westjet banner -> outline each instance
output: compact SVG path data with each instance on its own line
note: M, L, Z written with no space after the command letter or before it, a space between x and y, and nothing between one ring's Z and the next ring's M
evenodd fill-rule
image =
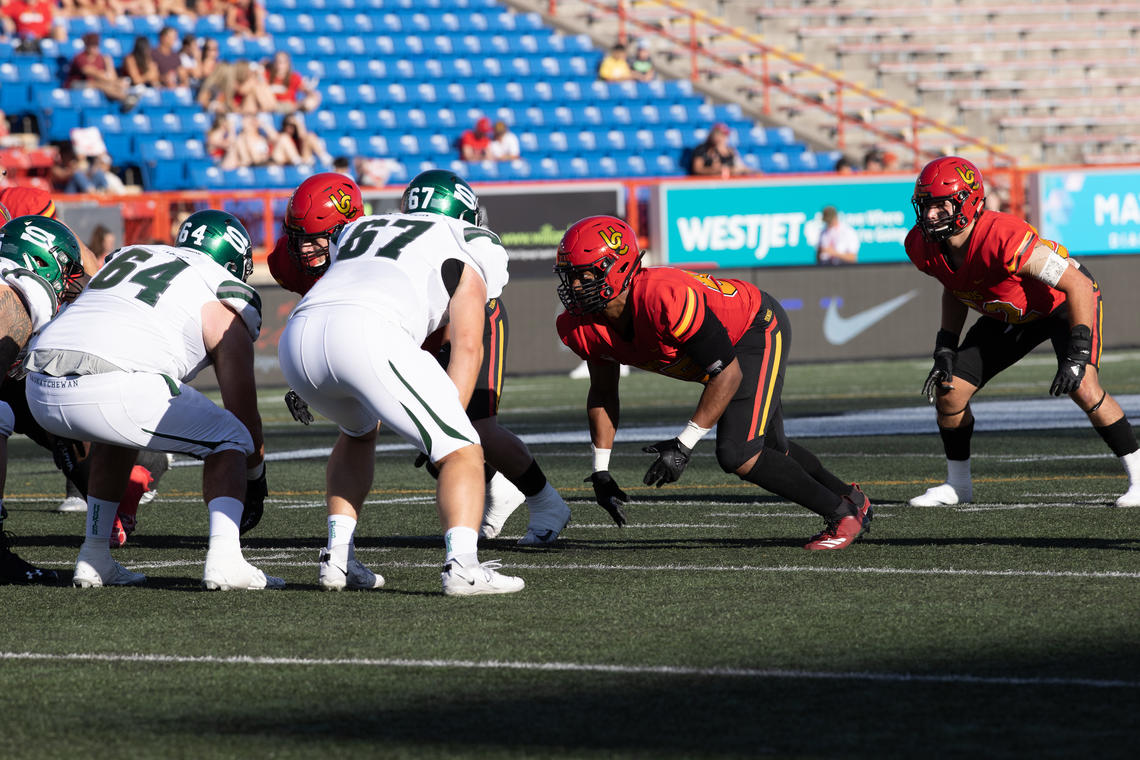
M707 268L815 265L816 248L822 228L821 211L826 206L837 207L841 220L853 228L859 237L858 263L878 263L907 261L902 244L915 219L910 200L913 190L913 179L859 175L846 179L818 177L747 182L700 182L664 183L655 188L652 200L655 248L653 262Z

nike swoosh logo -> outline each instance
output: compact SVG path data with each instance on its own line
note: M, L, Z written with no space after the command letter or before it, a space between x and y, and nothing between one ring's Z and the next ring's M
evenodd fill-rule
M823 324L824 338L832 345L843 345L858 336L917 296L919 291L915 289L890 300L867 309L849 317L842 317L838 312L835 299L830 300Z

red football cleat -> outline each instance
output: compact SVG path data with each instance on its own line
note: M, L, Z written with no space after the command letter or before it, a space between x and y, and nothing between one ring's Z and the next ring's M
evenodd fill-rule
M803 547L808 550L835 550L845 548L870 529L870 523L873 516L873 511L869 500L857 484L853 484L852 495L842 497L850 508L850 514L828 524L824 531L815 536Z

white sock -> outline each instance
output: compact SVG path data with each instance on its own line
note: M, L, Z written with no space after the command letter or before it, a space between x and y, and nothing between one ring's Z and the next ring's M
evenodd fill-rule
M446 531L444 538L446 551L445 563L456 559L461 566L468 567L478 564L477 551L478 531L464 527L455 527Z
M235 552L240 555L240 522L244 507L241 501L232 497L218 497L211 500L208 505L209 515L209 549L217 548Z
M343 568L347 565L347 561L352 555L352 540L357 521L350 516L337 514L328 516L328 539L326 548L335 564Z
M1140 449L1136 449L1138 450L1119 458L1129 478L1130 488L1140 485Z
M86 538L109 541L118 509L118 501L105 501L88 495L87 500L88 507L87 516Z
M970 459L964 460L947 460L947 472L948 470L947 482L957 490L971 487L971 476Z

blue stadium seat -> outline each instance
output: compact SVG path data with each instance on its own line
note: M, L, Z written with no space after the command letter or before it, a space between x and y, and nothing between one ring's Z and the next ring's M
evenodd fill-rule
M617 162L612 156L599 156L592 164L592 174L596 176L609 177L617 177L621 172Z
M566 153L569 149L568 139L565 132L556 130L546 133L543 142L546 150L552 153Z
M435 126L454 130L457 126L457 122L455 112L449 108L439 108L434 111L431 119Z
M368 150L366 154L376 157L387 157L390 153L387 139L383 136L379 135L371 135L367 141Z
M638 154L627 154L621 159L620 166L620 173L629 176L646 176L650 173L648 164L643 156Z
M422 108L414 107L403 112L402 122L416 129L425 129L428 125L428 119L426 111Z
M654 131L649 129L638 129L633 133L634 143L631 148L641 151L645 151L653 149L656 145L654 135Z
M612 153L625 152L627 148L626 131L616 129L606 130L603 136L602 147Z
M548 179L555 179L561 176L559 164L557 160L549 156L543 156L538 161L536 166L532 162L533 176Z
M418 139L413 134L404 134L399 136L397 143L397 147L400 154L406 157L419 155L421 151Z
M521 158L500 164L500 179L505 180L521 180L530 179L533 173L533 169L530 162L524 158Z
M656 124L661 122L661 114L657 105L652 103L644 103L638 110L639 122L647 124Z
M551 123L561 126L569 126L574 124L576 120L574 110L567 106L558 105L552 109L551 118Z
M598 150L598 143L596 134L590 130L586 130L574 131L572 130L567 133L567 149L572 152L581 153L588 153Z
M527 131L515 133L519 140L521 153L525 155L534 155L538 153L540 149L538 136L535 132Z
M661 176L674 176L684 173L675 154L661 153L654 156L653 174Z
M192 187L198 189L211 190L224 189L226 186L226 180L222 172L218 167L211 165L199 165L190 168L190 180Z
M791 171L789 157L780 151L760 156L761 170L767 173L785 173Z

